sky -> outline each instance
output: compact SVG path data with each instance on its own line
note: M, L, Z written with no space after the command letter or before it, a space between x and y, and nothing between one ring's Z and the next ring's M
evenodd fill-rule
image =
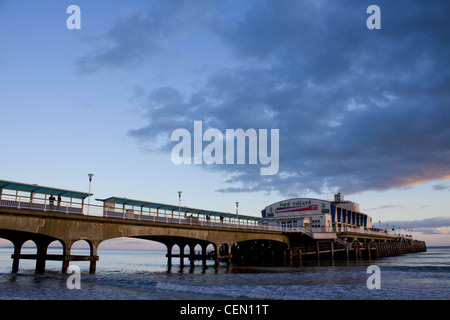
M450 213L447 204L450 193L450 30L449 1L325 0L217 0L122 1L114 0L40 0L0 0L0 97L2 150L0 179L84 191L88 191L88 173L93 173L92 192L97 200L113 196L173 204L178 204L178 190L182 191L182 206L235 213L235 201L239 202L239 213L258 216L265 206L284 199L299 197L331 199L335 192L342 192L346 199L358 202L361 210L371 215L376 225L412 229L414 236L432 245L450 245ZM262 160L252 164L248 153L244 164L196 164L193 151L191 164L174 164L172 153L179 140L173 141L172 134L176 129L185 129L194 137L194 121L202 121L203 131L226 133L226 129L268 130L269 151L276 155L269 132L279 131L278 171L271 175L261 175ZM366 22L372 15L366 11L371 4L380 7L380 29L369 29ZM80 7L80 29L69 29L66 21L73 15L66 10L71 4ZM211 142L204 140L200 147L205 149Z

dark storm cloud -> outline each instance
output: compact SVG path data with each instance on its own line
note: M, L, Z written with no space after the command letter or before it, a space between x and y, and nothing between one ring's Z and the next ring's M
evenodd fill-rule
M361 1L248 1L245 8L221 12L205 5L202 13L209 18L197 20L171 14L169 21L179 28L197 23L197 28L207 28L223 45L216 50L229 52L237 67L216 67L208 76L204 86L186 95L178 87L149 88L142 103L148 124L128 133L150 149L169 153L174 144L170 142L170 133L177 128L192 130L194 120L202 120L205 127L217 128L223 132L229 128L280 129L280 170L276 176L261 176L256 166L220 165L213 169L233 173L227 181L234 187L220 189L221 192L277 191L289 196L308 191L323 192L327 189L353 192L401 187L436 179L450 178L450 62L450 35L447 15L450 5L448 1L376 1L382 11L382 30L366 29L366 8L373 2ZM115 50L92 56L79 66L88 69L91 62L99 68L109 61L119 64L139 60L140 54L149 49L128 39L115 38ZM145 21L138 21L142 27L139 32L144 33L153 27ZM134 53L125 57L112 54L126 48ZM148 46L171 41L163 36L156 41L149 41ZM190 7L184 6L186 17L193 17Z

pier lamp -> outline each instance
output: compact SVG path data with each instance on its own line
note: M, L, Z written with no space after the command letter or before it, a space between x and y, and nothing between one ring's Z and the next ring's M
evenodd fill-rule
M239 224L238 213L238 206L239 202L236 202L236 216L238 224Z
M181 197L182 191L178 191L179 199L179 215L180 217L181 205Z
M87 215L89 215L90 201L91 191L91 187L92 179L94 175L95 174L90 173L88 174L89 180L89 191L88 202L88 206Z

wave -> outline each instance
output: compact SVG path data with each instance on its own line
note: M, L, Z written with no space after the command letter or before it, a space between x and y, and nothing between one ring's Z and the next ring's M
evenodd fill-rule
M256 286L254 285L222 285L210 286L192 285L163 282L157 281L155 287L160 290L187 293L192 293L192 299L200 299L206 296L211 299L221 299L219 298L229 299L269 300L295 300L299 299L297 292L302 289L298 286L285 286L263 285Z

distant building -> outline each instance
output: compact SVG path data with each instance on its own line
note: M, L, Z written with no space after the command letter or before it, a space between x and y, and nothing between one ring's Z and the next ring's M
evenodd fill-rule
M297 198L280 201L266 207L262 212L262 217L267 219L269 223L279 224L283 226L287 226L311 228L342 228L346 229L353 228L361 228L367 230L373 228L372 219L366 214L359 211L359 204L351 201L345 201L341 193L334 194L334 201L330 201L311 198Z

